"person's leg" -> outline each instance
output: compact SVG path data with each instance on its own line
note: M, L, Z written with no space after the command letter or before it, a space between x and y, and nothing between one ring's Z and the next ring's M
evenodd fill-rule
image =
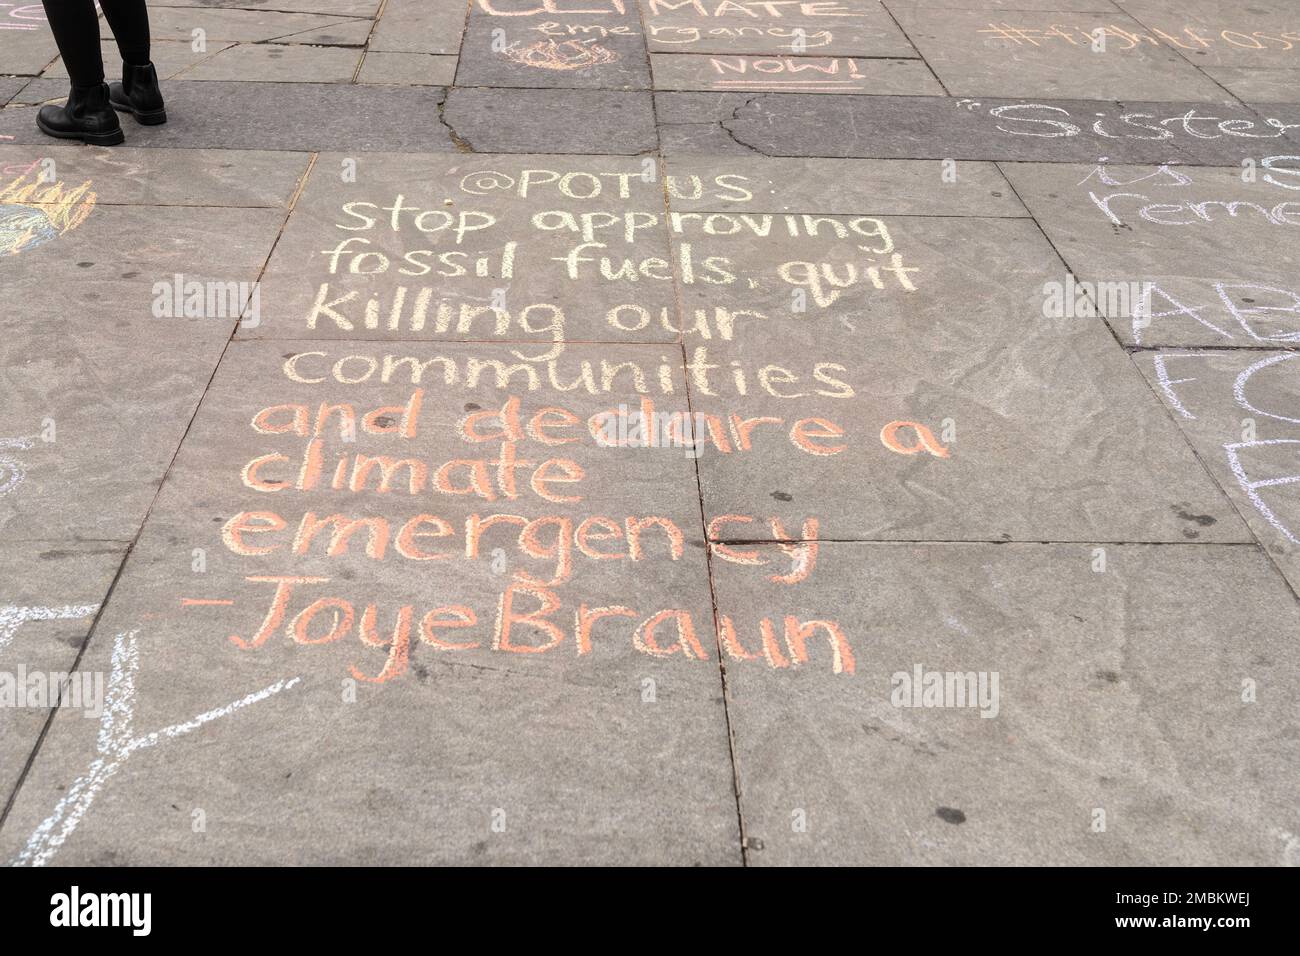
M46 16L74 89L84 90L104 83L104 73L99 41L98 19L93 0L43 0Z
M101 7L114 36L123 62L132 66L143 66L150 64L150 44L148 15L145 0L101 0Z
M98 19L93 0L43 0L47 18L71 82L71 89L65 105L45 105L37 113L37 125L46 134L60 138L78 140L96 145L115 145L123 141L124 136L115 112L110 104L109 89L105 81L99 39Z
M131 113L138 122L147 125L166 123L166 114L156 71L150 60L149 20L145 0L100 0L102 9L115 37L123 61L122 82L110 84L110 101L116 110Z

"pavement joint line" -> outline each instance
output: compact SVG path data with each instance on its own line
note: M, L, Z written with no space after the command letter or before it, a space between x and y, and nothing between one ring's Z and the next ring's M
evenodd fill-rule
M737 735L731 711L733 696L728 679L727 656L723 651L716 583L713 568L713 549L709 547L708 522L699 458L695 457L692 463L701 531L706 545L704 549L705 573L709 594L713 627L713 640L717 659L725 728L731 771L741 867L751 866L744 804L744 794L738 752ZM678 264L674 264L672 271L672 306L680 321L685 314L685 305ZM684 390L687 410L693 420L696 413L691 379L689 375L685 376ZM665 214L669 211L671 197L668 188L668 176L660 176L660 193ZM678 341L683 369L689 361L684 334Z
M924 64L932 77L946 95L952 95L948 88L933 67L920 52L910 35L899 21L886 0L881 0L881 6L899 31L904 37L912 48L917 57Z
M358 83L359 77L370 54L370 45L374 38L374 34L387 8L388 0L381 0L371 20L371 25L367 35L366 41L362 46L362 54L353 72L352 84Z

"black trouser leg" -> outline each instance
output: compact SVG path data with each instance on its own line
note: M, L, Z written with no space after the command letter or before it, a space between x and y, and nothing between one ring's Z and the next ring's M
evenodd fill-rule
M123 62L127 64L141 66L150 63L149 21L145 0L99 0L105 17L113 33Z
M85 89L97 86L105 81L99 41L98 20L93 0L42 0L57 45L74 88Z

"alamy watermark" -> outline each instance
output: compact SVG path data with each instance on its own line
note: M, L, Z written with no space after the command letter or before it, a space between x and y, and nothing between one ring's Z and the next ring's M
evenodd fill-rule
M947 671L927 670L918 662L911 672L895 672L891 677L891 703L898 708L977 708L982 718L995 718L1000 710L999 671Z
M1067 274L1064 281L1051 280L1044 283L1042 290L1043 296L1042 314L1046 319L1106 317L1112 319L1131 318L1139 321L1151 313L1152 282L1126 280L1093 282L1076 280L1072 274Z
M241 325L246 328L254 328L260 325L260 284L256 282L187 279L183 274L176 273L169 279L156 281L152 288L153 299L151 310L155 318L196 318L241 319Z
M701 413L676 412L668 413L653 411L648 415L638 410L630 410L626 404L620 404L617 413L609 412L604 413L595 436L597 444L603 447L652 448L681 448L688 457L698 458L702 452L699 437L706 427L705 418Z
M102 715L104 702L104 676L102 672L79 671L75 673L38 671L28 671L24 665L19 665L16 672L0 671L0 708L15 707L47 708L64 707L83 710L82 717L97 718Z

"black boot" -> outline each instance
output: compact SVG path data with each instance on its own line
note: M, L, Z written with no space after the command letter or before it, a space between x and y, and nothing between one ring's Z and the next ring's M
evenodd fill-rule
M59 138L80 140L91 145L110 146L124 142L124 135L117 117L109 103L109 89L105 83L95 87L71 89L65 106L42 106L37 115L37 125L46 134Z
M155 68L152 63L140 66L123 63L123 82L110 84L110 101L114 109L132 114L137 122L146 125L156 125L165 123L167 118Z

